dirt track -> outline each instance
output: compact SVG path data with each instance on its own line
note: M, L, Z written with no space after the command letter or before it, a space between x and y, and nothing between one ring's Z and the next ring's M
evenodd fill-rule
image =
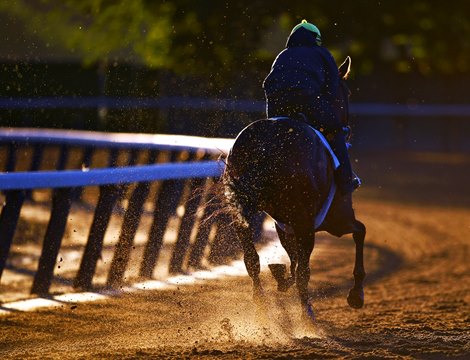
M313 327L305 327L300 324L297 302L293 290L284 295L275 292L274 281L265 273L264 282L268 291L267 312L257 311L251 300L251 283L246 277L212 281L191 286L180 286L173 290L127 294L106 302L83 304L32 313L20 313L0 318L0 357L5 358L163 358L319 358L470 358L470 174L470 160L468 155L441 156L425 154L408 154L399 157L377 154L373 156L359 156L360 161L356 167L367 185L355 195L357 216L367 225L365 308L359 311L348 307L345 298L350 285L355 247L350 237L339 239L320 234L312 258L311 285L318 323Z

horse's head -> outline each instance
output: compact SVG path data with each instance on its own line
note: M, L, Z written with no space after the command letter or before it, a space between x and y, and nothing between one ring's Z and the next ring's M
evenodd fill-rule
M351 62L351 58L348 56L343 63L339 66L338 70L340 79L340 84L338 88L337 97L337 114L342 123L345 128L349 129L349 101L350 91L347 85L346 81L349 75L350 71Z

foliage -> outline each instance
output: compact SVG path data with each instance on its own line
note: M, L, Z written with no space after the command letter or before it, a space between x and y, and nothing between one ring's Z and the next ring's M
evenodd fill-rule
M60 45L80 55L85 63L118 61L138 62L150 67L164 68L181 73L209 74L215 78L239 71L266 66L283 47L291 28L304 17L317 24L322 31L325 45L332 50L339 62L347 53L353 56L360 72L367 73L377 68L400 72L439 73L470 73L470 19L465 16L466 1L407 0L383 1L358 0L354 1L260 1L176 0L168 1L134 0L130 1L92 0L13 0L0 2L0 10L16 18L23 20L30 32L39 36L46 42Z

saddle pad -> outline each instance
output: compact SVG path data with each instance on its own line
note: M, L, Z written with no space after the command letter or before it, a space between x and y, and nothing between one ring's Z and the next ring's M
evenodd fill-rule
M336 191L336 185L333 180L329 191L328 196L319 212L315 218L314 225L315 230L319 228L323 222L328 212L335 195ZM324 146L328 151L332 159L334 168L336 171L340 164L338 159L331 148L327 140L322 133L313 127L313 126L308 125L313 129ZM293 228L289 225L284 224L274 219L279 228L281 228L284 232L289 233L293 233ZM275 117L269 119L273 120L277 120L290 119L287 117Z
M329 191L328 196L319 212L315 218L314 225L314 229L316 230L320 227L324 220L328 212L335 195L336 189L336 185L333 181ZM285 232L290 234L294 233L293 229L290 225L286 224L280 222L275 219L273 219L276 223L279 228Z
M333 162L334 167L335 171L340 165L340 163L337 157L330 146L327 140L321 132L313 127L314 126L310 126L315 132L323 144L330 154L331 157Z
M324 146L328 151L332 159L334 168L335 170L339 167L340 163L337 157L333 151L327 140L323 134L318 130L312 126L308 125L311 129L313 129L320 140ZM288 117L274 117L269 119L273 120L286 120L291 119Z

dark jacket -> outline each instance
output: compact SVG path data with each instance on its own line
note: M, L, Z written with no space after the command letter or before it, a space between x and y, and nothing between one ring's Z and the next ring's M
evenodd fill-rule
M339 81L338 69L332 56L326 48L317 45L314 34L302 27L289 36L285 49L278 55L273 64L270 72L263 83L268 105L268 116L291 116L287 113L279 114L283 109L294 106L296 111L305 113L315 125L333 129L339 128L340 124L332 108L332 103L336 97ZM300 98L306 105L298 104ZM269 107L272 111L270 115Z

